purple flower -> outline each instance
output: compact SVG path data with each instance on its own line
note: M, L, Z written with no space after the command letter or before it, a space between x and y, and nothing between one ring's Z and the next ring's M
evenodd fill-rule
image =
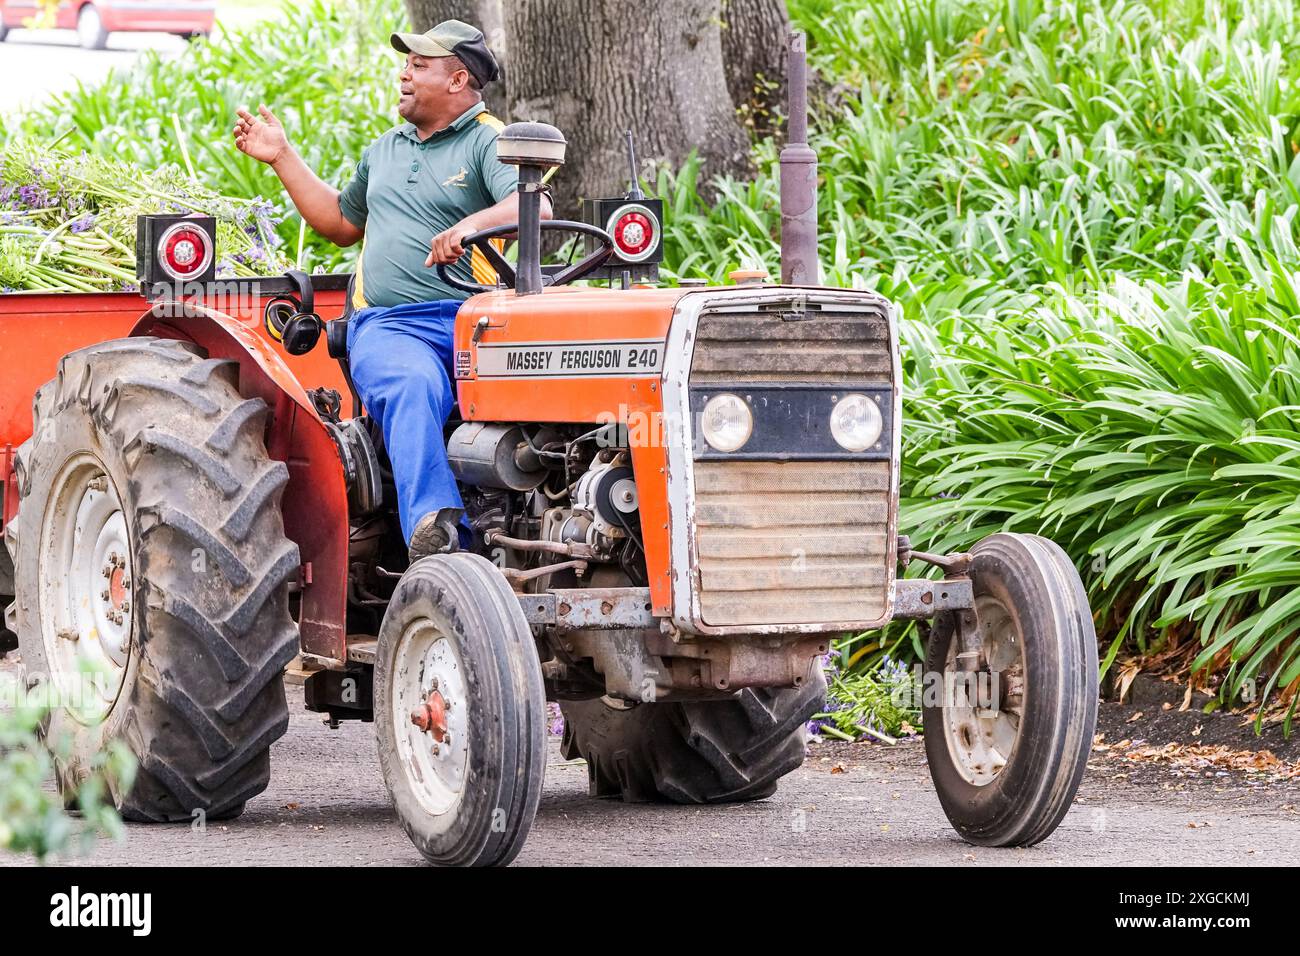
M47 190L38 185L24 185L18 187L7 195L6 199L11 206L20 209L41 209L46 208L52 204L52 199Z
M555 736L563 736L565 725L565 720L561 711L557 703L552 702L547 704L548 720L548 727L550 735Z
M89 213L72 223L69 228L72 233L76 234L84 232L94 227L96 222L96 217Z

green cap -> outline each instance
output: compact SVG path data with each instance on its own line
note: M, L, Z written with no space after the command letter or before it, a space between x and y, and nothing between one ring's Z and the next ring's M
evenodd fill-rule
M393 48L400 52L435 58L453 56L458 57L482 87L500 76L498 64L486 44L484 34L475 27L457 20L447 20L438 24L425 33L393 33L390 38Z

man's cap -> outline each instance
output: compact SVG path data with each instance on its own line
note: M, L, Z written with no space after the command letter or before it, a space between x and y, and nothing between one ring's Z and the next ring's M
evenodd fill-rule
M435 58L453 56L459 58L481 87L498 78L500 72L498 64L486 44L484 34L475 27L457 20L445 20L425 33L393 33L390 38L393 48L400 52Z

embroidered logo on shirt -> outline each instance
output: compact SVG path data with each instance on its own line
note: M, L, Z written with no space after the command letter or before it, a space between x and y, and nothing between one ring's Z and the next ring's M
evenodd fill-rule
M463 188L468 188L468 183L465 182L467 175L467 169L462 166L458 173L443 181L442 186L455 186Z

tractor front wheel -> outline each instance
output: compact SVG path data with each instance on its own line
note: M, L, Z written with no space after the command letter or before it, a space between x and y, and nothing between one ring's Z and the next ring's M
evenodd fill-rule
M431 863L464 866L505 865L521 851L539 805L545 766L545 692L534 640L518 601L501 572L485 558L464 552L426 557L410 566L398 583L379 630L374 681L374 709L380 761L384 780L404 829L422 855Z
M989 846L1030 846L1050 836L1068 811L1085 769L1092 743L1098 703L1098 654L1092 618L1079 574L1060 547L1039 536L998 533L975 544L970 569L982 646L979 667L959 668L956 618L951 612L937 618L928 645L923 703L924 737L930 771L943 809L962 839L973 844Z

